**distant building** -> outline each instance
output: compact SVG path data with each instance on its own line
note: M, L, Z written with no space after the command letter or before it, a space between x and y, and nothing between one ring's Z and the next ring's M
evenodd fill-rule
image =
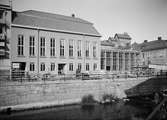
M11 28L11 6L9 1L7 0L1 0L0 3L0 75L9 75L10 71L10 46L9 42L10 44Z
M132 72L134 67L136 67L138 60L139 52L134 50L131 50L130 44L131 42L131 37L127 34L126 33L124 37L124 34L115 34L115 37L113 38L109 37L109 39L101 42L101 70L103 70L110 73L130 73Z
M166 68L167 70L167 40L162 40L161 36L160 38L159 36L158 39L153 41L149 41L145 40L143 43L139 44L135 43L134 45L133 43L133 49L138 50L142 51L141 52L141 61L140 65L144 65L149 67L151 67L149 68L154 67L158 69L164 69Z
M92 73L100 70L100 38L101 36L93 26L93 24L89 22L79 18L75 17L75 15L70 16L66 16L55 14L37 11L31 10L21 12L15 12L15 17L12 22L12 27L11 54L11 58L12 70L20 70L25 71L31 74L42 74L46 73L57 74L75 74L77 69L83 72L87 71Z
M131 38L128 33L124 32L123 34L117 33L115 34L114 38L118 47L120 46L123 47L130 47L131 43Z

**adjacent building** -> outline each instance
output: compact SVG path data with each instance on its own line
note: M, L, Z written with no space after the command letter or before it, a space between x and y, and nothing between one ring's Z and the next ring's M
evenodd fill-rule
M10 46L9 42L10 44L11 28L11 6L9 1L7 0L1 0L0 3L0 75L9 75L10 73Z
M150 41L146 40L142 43L140 44L136 44L138 43L133 44L133 49L135 49L141 51L141 61L140 65L142 66L146 66L150 68L152 68L159 71L160 70L167 70L167 40L164 40L160 37L158 37L157 40Z
M13 71L22 70L20 71L25 71L31 74L43 74L47 73L56 74L75 74L77 69L82 72L88 71L89 73L93 73L100 70L100 38L101 36L94 27L93 24L85 20L75 17L75 15L70 16L66 16L55 14L31 10L20 12L13 12L14 16L12 23L12 27L11 34L12 38L11 43L11 67Z
M134 67L136 67L138 63L139 52L135 50L132 50L130 46L131 41L131 37L126 33L122 33L124 34L115 34L114 38L110 37L109 38L108 40L105 40L101 42L101 70L103 70L109 73L129 73L133 72Z

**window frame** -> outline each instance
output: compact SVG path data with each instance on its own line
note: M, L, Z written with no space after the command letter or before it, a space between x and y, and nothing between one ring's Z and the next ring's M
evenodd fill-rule
M60 41L60 57L64 57L65 55L65 49L64 51L65 47L65 43L64 45L65 41L66 40L62 39Z
M40 66L40 71L45 71L46 67L45 68L45 63L41 63Z
M17 50L18 57L19 56L24 56L24 36L21 34L19 34L18 37Z
M34 62L30 62L29 68L30 66L29 70L31 71L35 71L35 63Z
M51 57L55 57L56 53L55 52L55 48L56 44L55 46L56 42L55 38L50 38L50 55Z
M82 49L82 44L81 40L78 40L77 43L77 55L79 58L82 57L82 51L81 53Z
M51 69L49 70L54 71L55 71L55 63L51 63Z
M73 63L69 63L69 71L73 71L74 70L74 66Z
M89 71L90 69L89 63L86 63L86 71Z
M90 42L88 41L86 41L86 49L85 54L86 58L89 58L90 56L90 47L89 49Z
M45 57L45 46L46 42L45 41L45 37L41 37L40 40L40 55L41 57Z
M74 55L74 40L70 39L69 42L69 57L73 57Z
M30 36L29 39L29 56L35 56L35 36Z

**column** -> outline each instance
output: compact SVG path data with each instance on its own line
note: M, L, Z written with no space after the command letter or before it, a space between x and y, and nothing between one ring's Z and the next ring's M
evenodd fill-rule
M117 59L117 67L116 71L119 72L119 52L118 50L116 55Z
M129 52L129 63L128 61L129 65L129 72L131 72L131 63L132 65L131 60L131 52Z
M123 51L122 56L122 71L125 72L125 53Z

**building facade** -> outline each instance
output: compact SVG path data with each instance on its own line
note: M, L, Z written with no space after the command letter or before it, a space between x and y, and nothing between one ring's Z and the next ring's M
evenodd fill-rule
M77 69L82 72L87 71L93 73L100 70L100 35L90 22L81 19L74 16L66 16L48 13L38 11L30 10L29 11L19 12L15 12L15 17L12 23L12 29L11 33L12 33L11 55L11 60L12 70L20 70L25 71L31 74L43 74L47 73L56 74L75 74Z
M11 6L9 1L7 0L1 0L0 3L0 75L9 75L10 73L10 46L9 42L10 44L11 28Z
M135 67L137 66L139 57L139 52L135 50L133 50L129 48L129 44L123 44L126 43L127 41L125 36L125 42L124 41L121 45L120 40L117 39L111 39L111 36L109 39L101 42L101 70L103 70L109 73L132 73L134 68ZM123 37L123 33L121 36ZM130 43L129 40L128 43ZM122 37L121 40L123 39ZM116 41L118 40L118 42Z
M157 40L149 41L149 43L146 39L143 43L139 44L136 43L134 46L134 49L137 49L141 51L141 61L140 65L144 65L149 67L152 68L158 69L161 70L166 69L167 71L167 40L162 40L161 36L160 38L159 36Z

